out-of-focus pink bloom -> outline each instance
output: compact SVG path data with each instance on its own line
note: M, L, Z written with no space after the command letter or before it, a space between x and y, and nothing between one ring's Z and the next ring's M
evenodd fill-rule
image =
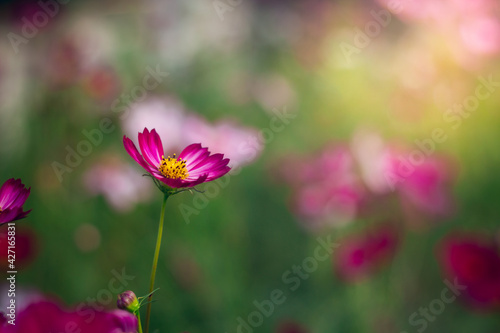
M32 288L29 288L23 285L16 285L16 292L15 290L16 298L16 313L20 313L27 307L31 304L37 302L41 301L45 299L43 295L37 290ZM10 283L6 280L4 284L0 285L0 318L3 311L9 306L11 298L8 296L10 287ZM0 333L2 326L0 323Z
M294 321L288 320L290 321L284 321L282 322L277 326L276 333L305 333L309 332L303 327L301 325Z
M361 234L351 236L340 241L340 246L335 252L334 264L336 273L342 280L350 282L357 281L371 275L389 263L394 257L400 241L398 231L395 227L390 224L385 224L374 229L365 231Z
M257 139L259 134L254 128L240 126L236 122L228 120L221 120L213 124L208 123L206 120L198 116L188 116L183 126L184 143L188 144L192 142L203 142L212 149L222 153L230 159L230 166L234 169L250 163L259 156L263 148L262 142Z
M351 180L355 177L354 170L354 161L350 152L345 146L338 146L336 147L328 147L322 150L319 154L308 156L294 156L284 159L287 166L282 172L281 176L293 185L301 185L305 183L312 184L318 182L322 183L326 181L330 181L334 182L340 178L344 180L348 179Z
M83 333L94 333L98 332L107 333L135 333L138 325L136 317L134 315L122 310L117 310L110 312L103 312L92 309L93 318L81 315L82 311L68 311L60 307L57 303L50 301L40 301L31 304L20 312L16 314L15 325L5 323L0 328L0 333L24 333L28 332L33 333L62 332L66 332L70 326L72 331ZM7 321L10 320L8 313L6 313Z
M23 206L25 202L30 194L30 188L26 189L24 184L18 179L11 179L7 180L0 189L0 225L6 223L24 218L28 215L31 210L27 211L23 211Z
M398 7L393 6L394 1L388 0L377 0L381 5L389 9L393 8L393 13L406 21L423 23L427 26L431 27L430 31L440 33L445 42L449 44L459 61L464 62L470 62L473 55L491 55L500 53L500 9L497 1L489 0L468 1L464 0L450 0L436 1L430 0L416 1L406 1L398 3ZM471 56L463 55L468 52Z
M390 192L397 192L403 200L407 201L419 211L428 215L439 216L447 216L452 212L454 207L449 188L453 173L449 163L435 152L428 156L420 149L411 150L407 148L400 148L396 149L385 144L378 134L371 132L360 132L353 137L352 147L354 156L359 164L362 176L368 188L376 194L386 194Z
M460 285L465 286L462 292L465 296L466 301L474 307L481 309L500 308L500 253L499 249L490 238L482 235L462 232L463 233L454 233L447 236L441 241L437 249L437 256L444 274L450 281L457 280Z
M166 151L176 150L181 148L185 144L184 133L184 128L185 116L182 104L172 98L152 98L142 102L131 105L129 110L124 111L122 117L122 123L124 134L133 138L135 143L139 142L135 140L137 133L141 131L145 128L155 128L162 139ZM125 105L120 108L128 108L129 106Z
M385 143L378 133L366 130L361 130L354 134L351 144L351 151L359 167L362 179L369 190L377 194L383 194L390 191L390 187L386 175L388 164L389 152Z
M137 203L146 202L152 197L152 185L148 182L141 181L141 173L131 165L122 161L119 157L115 157L111 155L103 158L98 161L86 171L83 177L83 183L88 192L93 195L103 195L111 206L118 211L125 212L131 210Z
M441 10L442 4L437 3L430 0L425 0L417 2L412 1L396 2L388 0L376 0L381 5L389 9L392 9L394 14L406 21L417 21L428 20L433 17L433 15Z
M453 204L449 190L450 175L451 171L448 165L442 160L437 157L426 157L420 164L413 164L409 154L394 154L389 160L389 164L386 173L386 178L392 189L396 189L403 199L407 200L418 210L430 215L439 216L448 216L453 210Z
M174 188L178 188L193 187L202 183L211 181L221 177L230 171L231 167L228 167L229 160L219 153L211 154L208 148L203 148L200 143L190 145L183 149L178 158L174 153L173 157L165 157L163 145L159 135L154 128L151 132L145 127L144 131L138 135L138 139L141 152L140 154L133 142L128 138L125 135L123 139L124 146L129 155L152 176L169 187Z
M16 226L15 239L15 266L19 269L24 267L32 261L37 253L37 238L35 232L27 226L21 225ZM0 269L9 270L9 254L8 252L9 244L8 228L0 228Z
M317 229L327 225L342 225L351 221L356 215L359 204L362 199L362 191L356 184L350 183L339 183L335 184L317 184L297 189L293 203L297 213L305 219L304 223L307 228L313 229Z
M324 149L318 156L310 157L299 157L294 160L287 160L287 166L280 176L292 185L294 191L292 205L294 211L303 218L306 228L317 229L329 224L334 225L345 224L354 218L364 195L364 191L354 171L353 159L349 151L344 146Z
M500 53L500 19L489 17L480 17L466 21L460 27L460 35L466 49L475 54L493 55Z

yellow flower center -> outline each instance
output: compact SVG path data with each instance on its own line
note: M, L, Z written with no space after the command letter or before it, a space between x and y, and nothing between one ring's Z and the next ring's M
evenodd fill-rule
M159 172L166 177L172 179L185 179L189 176L186 165L186 161L181 159L177 159L174 153L173 157L168 156L166 159L163 155L162 160L159 168Z

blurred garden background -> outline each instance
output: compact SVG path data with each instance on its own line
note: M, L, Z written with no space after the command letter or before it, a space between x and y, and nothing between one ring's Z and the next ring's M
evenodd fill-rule
M118 292L133 290L138 296L147 295L162 196L140 166L125 151L122 141L124 134L136 142L139 130L157 128L167 154L179 153L186 145L199 142L231 159L232 171L222 179L197 187L205 193L183 193L169 199L156 286L160 287L152 311L151 332L340 332L500 332L500 148L500 3L495 0L373 0L339 1L224 0L72 1L64 0L2 1L0 5L0 182L19 177L32 191L25 208L33 210L27 218L17 222L17 300L24 306L41 298L56 300L65 308L82 310L82 305L113 310ZM0 235L2 276L7 271L6 234ZM0 297L3 312L6 291Z

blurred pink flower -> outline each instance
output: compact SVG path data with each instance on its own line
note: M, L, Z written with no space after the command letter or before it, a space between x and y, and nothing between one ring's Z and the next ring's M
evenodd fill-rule
M362 234L353 235L340 241L340 246L335 253L334 264L337 275L343 280L349 282L354 282L372 275L391 261L396 253L400 241L400 237L396 228L390 224L384 224L371 230L367 230Z
M100 159L92 166L87 170L83 176L83 183L88 192L93 195L103 195L108 203L115 209L122 212L130 211L137 203L146 202L151 199L153 187L150 182L146 182L141 180L142 173L116 156L109 155Z
M386 177L386 173L390 156L390 152L388 148L380 135L375 132L364 129L356 132L353 136L351 142L351 150L359 168L360 173L363 180L368 189L376 194L382 194L390 192L391 189L388 181Z
M355 184L343 183L345 184L335 184L318 184L311 186L306 186L297 190L296 193L293 206L297 213L305 219L304 224L307 228L313 229L317 229L327 225L342 225L351 221L355 218L359 204L362 199L362 193L360 188Z
M90 321L87 315L83 316L81 309L78 312L65 310L56 303L51 301L41 300L31 304L16 314L15 321L15 325L4 323L0 328L0 333L28 333L67 332L70 327L72 331L83 333L94 333L98 332L107 333L131 333L136 332L138 324L134 315L122 310L117 310L109 312L104 312L93 309L89 309L93 316ZM11 320L7 312L6 317L7 321Z
M451 169L444 159L437 156L424 157L424 160L420 163L412 163L411 154L393 154L389 159L388 168L386 171L386 179L390 183L392 188L398 191L403 200L408 200L418 210L432 216L448 216L453 212L454 206L449 187L451 175Z
M250 163L256 159L260 154L263 148L262 142L254 139L258 137L258 131L253 128L240 126L234 121L222 119L214 124L210 124L206 120L199 116L190 115L186 117L183 129L184 139L185 144L192 142L202 142L213 150L222 153L230 159L230 167L236 168Z
M453 212L454 206L449 187L453 177L451 164L437 152L426 153L421 149L397 148L387 145L376 132L360 131L353 137L352 146L353 154L356 158L364 181L367 187L376 194L386 194L392 192L397 193L403 200L408 202L419 211L432 216L448 216Z
M500 308L500 249L493 242L490 237L484 235L461 232L457 232L446 236L440 243L437 249L437 256L441 266L443 273L450 281L457 280L459 284L464 286L463 292L466 296L466 301L472 306L479 309L485 309Z
M21 312L32 303L37 302L44 300L44 296L37 290L33 288L27 287L21 284L16 286L16 313ZM11 298L8 296L10 287L10 283L6 280L0 287L0 318L3 311L9 306ZM0 323L0 328L2 325Z
M395 7L392 0L377 0L379 4L394 11L392 12L405 21L422 23L434 33L440 34L445 42L449 45L458 61L466 65L474 60L473 55L486 56L500 53L500 15L498 2L493 0L480 0L476 1L462 0L445 0L441 1L425 0L417 2L413 1L402 1Z
M318 229L326 225L339 225L347 223L353 219L364 196L364 190L355 172L352 156L345 147L329 147L316 156L308 157L295 157L286 161L287 167L280 176L293 187L292 206L296 214L302 217L305 226L310 229Z
M184 108L180 102L170 97L164 98L150 98L142 102L136 103L131 105L129 110L124 113L122 117L122 126L125 135L133 139L136 144L138 144L137 133L141 132L144 128L155 128L162 140L165 151L177 151L184 146L185 141L184 136L184 127L185 117Z

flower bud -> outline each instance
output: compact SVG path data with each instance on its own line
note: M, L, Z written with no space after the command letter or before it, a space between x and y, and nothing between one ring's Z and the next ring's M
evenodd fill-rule
M140 306L139 302L134 292L130 291L126 291L118 295L117 306L120 310L121 309L134 313L139 310Z

